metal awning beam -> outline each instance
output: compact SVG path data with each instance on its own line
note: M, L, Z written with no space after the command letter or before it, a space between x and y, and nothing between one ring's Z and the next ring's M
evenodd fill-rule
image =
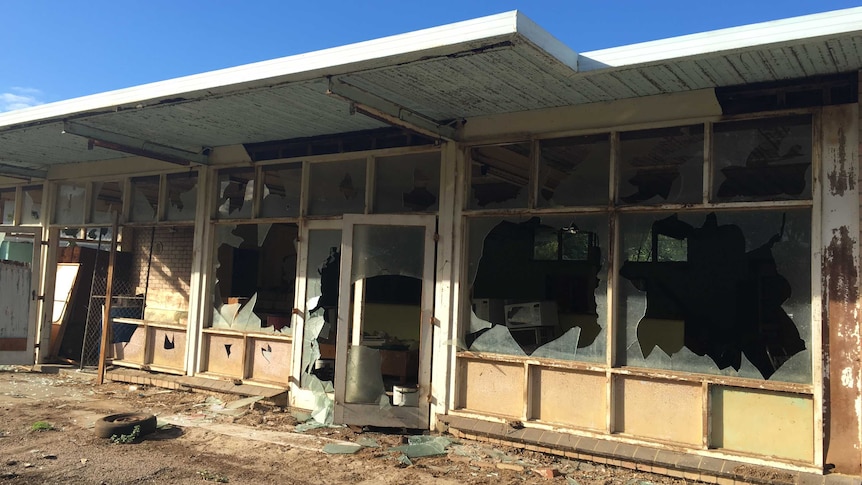
M103 130L71 122L65 122L63 132L89 139L90 146L95 146L134 155L146 157L180 165L188 165L192 163L203 165L209 165L208 149L204 148L198 153L161 144L138 139L131 136L108 132Z
M392 125L404 128L434 138L441 138L452 141L457 139L457 130L449 125L438 121L369 92L334 78L330 77L327 92L330 95L350 103L352 108L357 112Z
M30 180L31 179L47 179L47 171L15 166L4 163L0 163L0 176Z

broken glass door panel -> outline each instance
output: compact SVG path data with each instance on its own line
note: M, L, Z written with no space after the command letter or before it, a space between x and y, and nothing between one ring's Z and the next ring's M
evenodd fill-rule
M375 177L376 175L374 213L429 212L436 212L439 206L440 176L440 152L384 157L376 159Z
M238 218L247 219L252 217L252 209L254 197L254 184L255 168L235 168L219 170L217 184L218 188L217 217L223 219Z
M14 217L16 198L16 191L15 187L10 189L0 189L0 224L5 225L10 225L14 223Z
M755 200L802 199L811 198L812 123L810 115L719 123L714 124L713 149L713 201Z
M470 179L471 187L468 209L526 208L529 195L529 184L532 165L530 142L512 144L478 147L471 149L470 153L471 159Z
M167 201L166 220L171 221L192 221L195 217L196 208L198 175L196 171L187 171L189 172L177 173L167 175Z
M309 215L338 215L346 213L363 213L365 209L366 169L366 159L348 161L312 163L310 167L310 178L308 208Z
M773 209L760 211L627 214L621 216L620 316L624 319L625 338L619 338L624 364L693 372L806 382L811 380L810 356L807 365L800 365L796 356L811 348L810 210L806 209ZM781 373L775 373L792 359L795 364ZM662 244L668 240L677 240L685 244Z
M694 203L702 201L703 158L704 133L702 125L655 129L620 133L620 155L619 202L629 204Z
M301 387L310 388L312 382L317 380L331 383L334 378L338 295L339 291L341 230L309 230L308 241L308 253L306 273L306 301L301 364Z
M94 182L93 187L92 202L89 216L92 223L112 223L115 218L115 214L121 212L123 196L121 183L114 181L108 181L106 182Z
M260 217L274 218L281 217L299 217L302 179L302 162L293 163L266 166L262 168L263 188Z
M296 272L296 242L298 235L297 224L261 224L217 225L216 245L216 285L214 295L213 327L233 329L237 331L275 333L287 335L291 334L290 317L293 307Z
M135 177L131 179L131 195L132 205L130 213L130 220L134 222L151 222L156 220L159 202L160 176L147 176L145 177Z
M610 152L609 135L601 134L540 141L539 186L537 200L538 207L580 206L589 205L604 205L608 203Z
M393 226L356 224L354 230L351 275L351 314L348 318L349 337L346 391L346 401L350 403L379 403L387 406L390 401L385 391L392 391L397 386L412 390L418 387L421 317L422 280L424 267L425 226Z
M27 186L22 189L22 196L23 198L22 205L21 224L37 224L41 223L43 188L40 184L35 186Z
M470 350L516 355L531 355L540 350L538 357L596 362L604 362L606 338L603 328L607 319L607 251L608 217L604 214L580 214L571 216L534 217L529 219L473 218L469 225L469 276L471 280L471 322L464 340Z
M83 222L86 187L83 183L78 184L74 183L65 183L57 186L54 219L54 223L61 224L82 224Z

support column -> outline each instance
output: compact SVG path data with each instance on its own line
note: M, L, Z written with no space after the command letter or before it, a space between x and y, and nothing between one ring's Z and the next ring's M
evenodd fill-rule
M821 212L822 304L823 339L825 464L834 466L836 472L857 475L862 471L862 343L858 318L859 304L859 272L860 204L857 180L859 173L858 153L859 131L859 112L857 104L823 107L821 137L821 167L820 171L822 202Z

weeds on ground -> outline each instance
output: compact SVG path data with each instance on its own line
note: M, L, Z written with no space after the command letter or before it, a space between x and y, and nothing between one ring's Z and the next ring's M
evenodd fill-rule
M31 431L49 431L55 429L52 424L45 421L37 421L31 425Z
M198 471L198 473L204 481L211 481L219 483L229 483L229 479L225 476L214 472L206 471L208 470Z
M136 425L130 434L113 435L110 437L110 441L115 444L127 444L135 442L140 435L141 429L139 425Z

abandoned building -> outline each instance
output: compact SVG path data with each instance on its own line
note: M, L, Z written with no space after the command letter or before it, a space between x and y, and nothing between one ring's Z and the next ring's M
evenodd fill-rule
M859 314L859 73L862 68L862 7L577 54L517 11L356 44L140 86L0 114L0 299L6 319L0 323L0 364L69 361L90 366L104 356L112 367L275 388L322 423L460 430L463 434L552 449L605 462L694 470L715 481L743 464L797 473L862 475L862 343ZM104 313L110 317L110 346L103 356L99 346Z

